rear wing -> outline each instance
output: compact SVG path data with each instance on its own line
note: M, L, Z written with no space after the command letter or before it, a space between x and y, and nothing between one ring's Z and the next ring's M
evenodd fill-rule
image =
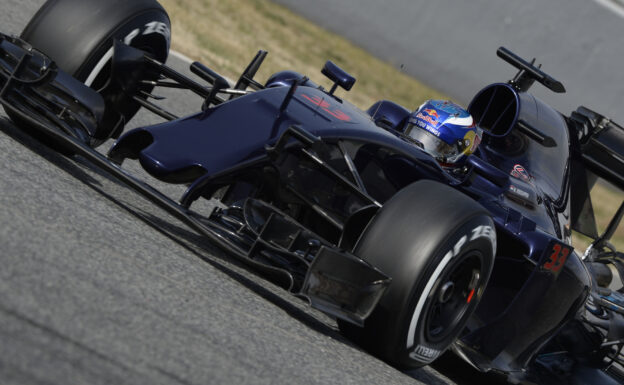
M571 114L570 120L576 123L578 138L580 143L582 160L584 165L595 174L624 190L624 127L597 113L585 107L580 106L576 111Z
M572 171L572 221L573 229L594 239L598 238L592 205L589 195L589 191L599 177L603 179L624 192L624 127L586 107L581 106L571 114L568 120L572 143L572 154L573 158ZM614 202L615 208L623 202Z

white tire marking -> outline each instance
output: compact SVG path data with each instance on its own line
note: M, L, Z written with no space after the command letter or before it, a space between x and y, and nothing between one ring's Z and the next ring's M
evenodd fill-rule
M96 78L103 68L112 57L113 53L114 47L110 47L110 49L103 55L89 75L86 80L84 84L90 87Z
M408 331L407 342L407 349L411 349L414 345L415 335L415 331L418 321L420 315L425 302L430 292L433 285L438 278L442 271L454 256L453 250L449 250L440 263L437 267L424 288L423 293L419 299L412 317ZM466 238L465 235L462 239Z
M107 52L102 56L85 81L84 84L90 87L93 83L104 67L112 57L115 46L111 46ZM161 22L152 21L144 25L145 31L141 34L144 35L155 33L162 35L167 40L167 47L169 47L170 33L167 25ZM136 28L126 35L123 41L125 45L130 45L133 39L141 33L141 28Z
M452 249L448 251L436 268L427 283L418 301L411 319L407 337L407 349L411 349L414 345L415 341L415 332L421 312L434 284L453 257L457 256L468 240L468 235L465 235L460 238ZM487 238L492 244L493 250L495 253L496 247L495 230L489 226L478 226L471 231L472 235L470 242L481 237Z

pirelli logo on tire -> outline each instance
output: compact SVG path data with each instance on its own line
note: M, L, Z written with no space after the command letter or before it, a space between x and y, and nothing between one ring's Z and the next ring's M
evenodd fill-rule
M497 246L496 241L496 232L491 226L483 225L479 226L472 230L472 235L470 239L471 241L477 239L475 238L484 237L488 238L491 242L493 246L493 250L495 251Z
M412 359L420 361L432 361L436 359L442 352L438 350L427 347L426 346L418 345L409 355Z
M125 45L130 45L135 38L140 35L149 35L154 33L159 34L164 37L167 43L168 48L170 44L170 29L165 23L157 21L151 21L153 22L146 23L143 28L136 28L126 35L123 41Z

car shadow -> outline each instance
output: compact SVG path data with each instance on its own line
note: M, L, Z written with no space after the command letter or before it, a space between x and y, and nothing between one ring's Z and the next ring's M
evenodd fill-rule
M107 179L117 185L132 191L114 177L93 165L87 160L78 156L68 157L60 154L41 142L39 138L35 138L14 125L9 119L0 116L0 131L19 143L24 147L75 178L108 200L186 249L194 256L209 264L216 269L224 273L261 297L273 303L295 318L315 330L333 338L344 340L337 330L300 309L288 301L238 272L228 267L224 263L236 266L257 275L263 275L244 263L212 244L204 237L187 228L183 225L176 225L177 220L164 213L162 217L137 207L108 191L108 188L90 174L92 172ZM165 219L168 216L172 221Z
M456 355L450 352L446 352L434 362L431 366L439 372L444 374L450 379L458 384L465 385L482 385L486 384L493 385L502 385L509 384L505 375L493 372L481 372L477 370L465 361Z
M66 157L51 149L35 137L30 135L20 128L13 124L8 118L0 117L0 131L12 139L19 143L25 148L40 156L49 162L62 169L79 180L87 182L96 185L100 183L82 169L71 159ZM104 174L100 172L102 176Z
M297 306L295 297L285 298L290 295L284 290L282 296L264 285L247 277L240 269L262 278L262 273L224 251L159 209L157 214L145 210L123 199L118 192L112 192L97 179L93 177L92 173L128 190L133 191L111 175L93 165L87 160L79 156L68 157L61 154L42 143L40 138L32 136L16 126L7 118L0 117L0 131L31 151L72 176L108 200L188 251L191 255L200 259L215 269L231 278L255 294L275 305L305 326L321 334L344 343L357 350L364 350L340 334L336 325L299 307L306 306L303 301ZM486 384L500 384L507 383L490 375L480 373L453 355L446 354L429 367L403 372L409 376L428 385L445 385L449 383L435 375L435 371L441 372L455 383L461 385Z

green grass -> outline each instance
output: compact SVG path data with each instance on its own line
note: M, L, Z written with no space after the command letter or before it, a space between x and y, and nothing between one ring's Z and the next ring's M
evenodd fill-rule
M395 69L392 65L378 59L344 39L321 28L283 7L265 0L160 0L172 19L172 47L231 78L237 78L259 48L270 52L257 77L262 82L274 72L287 69L293 69L306 75L315 82L328 88L332 84L319 72L327 59L331 60L356 77L357 81L347 98L359 107L365 109L377 100L390 99L413 110L425 100L431 98L444 98L442 94ZM345 91L339 91L341 97L346 95Z
M377 100L386 99L392 100L410 109L414 109L428 98L444 98L444 95L430 88L344 39L321 28L283 7L266 0L160 0L170 15L172 22L172 48L206 64L229 78L236 79L258 49L266 49L269 54L257 76L261 82L274 72L286 69L293 69L306 75L319 84L329 88L329 81L319 72L326 60L333 61L358 79L353 89L348 94L348 100L364 110ZM603 230L622 199L622 194L618 194L613 190L600 185L592 192L599 228ZM620 250L624 250L624 226L620 225L613 240ZM575 234L574 245L581 253L587 246L588 240ZM345 96L345 91L336 91L341 96Z

